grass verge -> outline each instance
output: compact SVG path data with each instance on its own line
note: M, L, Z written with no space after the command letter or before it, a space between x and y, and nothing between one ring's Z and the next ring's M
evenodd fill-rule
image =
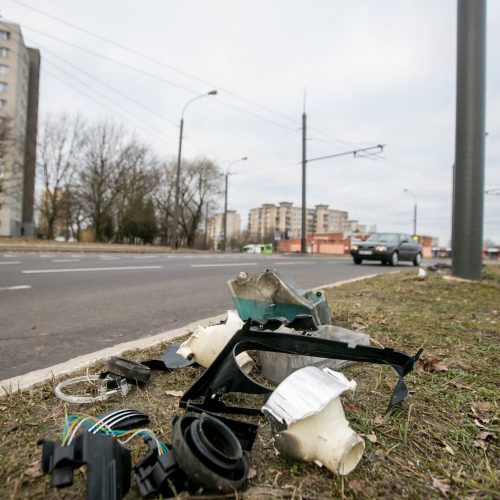
M413 355L422 344L425 351L414 372L406 378L412 394L404 405L386 416L385 410L395 379L389 368L366 364L354 365L345 370L346 375L357 380L358 390L344 398L346 415L353 428L364 436L367 445L364 456L357 468L347 477L337 477L311 463L295 462L274 453L268 425L264 419L256 419L261 424L253 452L247 454L252 476L243 498L422 497L497 498L500 490L498 433L499 427L498 405L500 318L500 266L488 266L481 283L453 282L433 273L421 282L416 279L414 270L390 274L328 290L334 324L369 332L375 345L390 346ZM123 407L140 409L150 415L152 428L163 438L169 437L172 416L180 413L177 397L167 394L173 391L185 391L201 373L203 369L190 367L176 372L155 374L151 383L141 389L136 389L125 399L118 398L91 405L67 405L54 397L55 380L27 391L0 398L0 498L84 498L84 475L82 470L75 475L75 486L58 492L49 488L48 479L39 474L40 449L35 445L38 438L58 439L66 413L97 415L108 409ZM166 348L166 344L154 349L126 354L130 359L143 360L158 356ZM133 459L137 460L146 450L140 440L132 441ZM127 498L139 498L134 484ZM89 373L101 370L103 365L93 365Z

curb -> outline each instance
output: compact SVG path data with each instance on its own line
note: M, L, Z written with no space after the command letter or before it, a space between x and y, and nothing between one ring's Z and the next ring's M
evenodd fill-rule
M82 368L88 367L91 363L105 359L113 355L119 355L128 350L153 347L163 342L175 339L186 335L190 333L201 324L208 324L220 322L226 318L227 313L218 315L193 322L183 327L155 335L124 343L118 344L114 346L91 353L79 356L59 364L0 381L0 387L3 391L0 395L0 397L33 387L35 385L41 383L58 376L70 373Z
M55 377L70 373L82 368L88 367L91 363L102 360L114 355L119 355L128 350L149 348L157 345L162 342L172 340L187 335L200 325L220 322L226 318L227 313L225 313L193 322L183 327L151 336L124 343L94 352L76 357L65 362L0 381L0 387L3 391L0 395L0 397L30 388L37 384L45 382ZM323 285L312 289L314 291L320 290L326 288L332 288L359 281L373 278L380 275L377 273Z

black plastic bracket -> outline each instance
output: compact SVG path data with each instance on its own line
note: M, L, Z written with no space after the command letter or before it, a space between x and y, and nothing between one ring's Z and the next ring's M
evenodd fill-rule
M413 370L415 363L424 349L420 348L413 357L393 349L359 345L352 346L348 343L312 336L297 334L277 333L259 328L249 319L242 328L230 340L212 363L180 400L180 407L196 407L204 411L247 414L260 414L260 409L226 405L222 399L224 394L236 392L262 395L267 398L273 390L255 381L240 368L235 358L241 352L251 350L277 352L379 364L387 364L395 370L399 378L389 402L388 411L408 397L409 391L403 377ZM204 397L203 402L195 402Z
M42 452L42 469L44 473L51 475L51 486L60 488L73 484L74 470L85 464L87 469L86 496L87 500L116 500L121 498L130 490L131 458L130 451L122 446L113 437L85 432L77 436L75 440L68 446L61 446L58 442L42 440L38 443L43 445Z

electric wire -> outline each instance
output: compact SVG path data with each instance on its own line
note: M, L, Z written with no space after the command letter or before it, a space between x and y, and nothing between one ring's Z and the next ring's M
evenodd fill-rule
M174 66L154 58L148 55L135 50L122 44L100 35L68 21L26 4L18 0L10 0L13 2L38 13L82 32L88 35L92 36L131 53L148 60L182 75L190 78L200 83L211 86L216 87L227 94L237 98L254 106L258 107L274 114L295 123L300 121L280 112L239 95L227 89L222 88L221 86L208 81L182 70Z
M71 46L88 53L94 56L114 63L146 76L150 77L194 95L199 95L199 91L194 90L153 73L140 69L118 60L83 47L79 45L47 33L27 25L23 25L24 28L50 38ZM239 106L225 102L219 98L215 101L222 105L242 112L259 119L273 124L277 126L291 130L291 127L243 108Z

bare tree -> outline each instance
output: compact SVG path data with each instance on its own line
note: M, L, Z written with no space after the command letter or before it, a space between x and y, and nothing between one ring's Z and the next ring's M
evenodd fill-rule
M115 200L115 220L116 224L115 241L122 241L126 235L124 229L127 224L127 219L135 218L134 210L142 210L147 206L150 213L148 201L153 199L153 193L159 181L160 175L158 164L158 159L149 146L140 143L136 140L132 139L129 143L124 145L119 163L121 184Z
M126 159L124 152L125 132L122 127L110 121L103 121L89 127L82 168L79 174L78 196L84 211L87 215L94 231L95 241L105 241L112 238L114 230L113 212L119 195L125 188L126 184L120 175Z
M48 239L54 239L56 226L59 232L63 231L67 234L71 216L68 212L70 207L69 190L75 180L86 139L85 128L85 123L81 117L77 115L73 117L64 114L57 116L50 116L44 121L39 138L37 157L44 189L41 195L40 212L41 218L40 225L42 231Z
M191 248L194 244L197 231L202 221L206 204L212 201L213 197L221 193L222 187L222 176L220 171L216 165L210 160L203 158L182 165L182 175L180 195L180 215L181 239L185 239L186 245Z

